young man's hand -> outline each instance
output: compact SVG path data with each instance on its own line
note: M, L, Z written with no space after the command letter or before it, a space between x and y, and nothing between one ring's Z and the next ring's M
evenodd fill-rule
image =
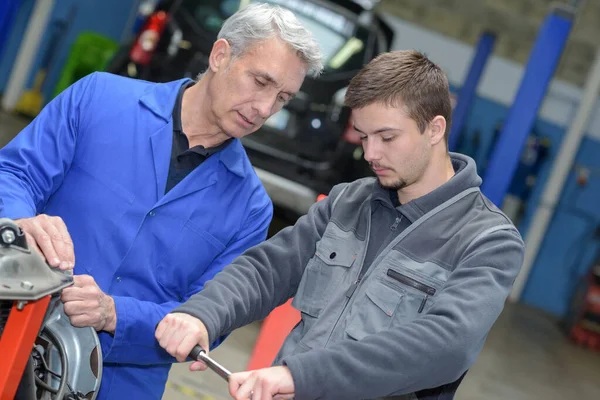
M295 390L293 378L289 369L284 366L278 366L258 370L236 373L232 374L229 379L229 391L232 397L237 400L267 400L276 399L280 400L289 399L293 399Z
M176 358L180 362L185 362L192 349L198 344L208 353L209 347L207 330L204 324L198 319L188 314L182 313L170 313L158 324L155 335L161 347L165 349L168 353ZM204 370L208 367L202 362L195 362L190 365L190 370L195 371Z

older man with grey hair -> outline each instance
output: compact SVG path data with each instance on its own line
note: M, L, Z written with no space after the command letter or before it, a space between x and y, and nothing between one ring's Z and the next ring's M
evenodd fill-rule
M154 340L155 327L162 318L199 290L236 256L265 239L272 214L272 204L238 139L257 131L268 117L276 113L298 92L307 74L315 76L322 70L320 50L313 38L290 11L266 4L251 4L232 15L225 23L210 51L208 69L195 81L188 79L158 84L97 72L78 81L46 106L39 116L0 152L0 216L15 219L27 235L30 246L40 252L50 265L66 270L74 269L74 286L65 289L61 296L66 314L73 326L91 326L98 332L105 364L98 399L128 397L136 399L161 399L173 358ZM213 347L223 338L216 338Z

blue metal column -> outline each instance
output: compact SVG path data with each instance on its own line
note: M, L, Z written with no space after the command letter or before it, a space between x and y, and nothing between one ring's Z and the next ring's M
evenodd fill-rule
M0 59L2 55L5 42L8 37L14 21L16 13L18 11L21 0L3 0L7 3L0 5Z
M463 128L467 120L469 110L473 101L479 81L488 60L493 50L496 38L495 35L489 32L483 32L479 39L471 65L458 96L458 101L452 116L452 124L449 138L448 147L450 151L456 151Z
M500 207L518 165L522 150L536 117L563 50L573 24L574 13L572 9L567 10L555 7L549 14L544 21L532 50L518 91L494 150L483 181L482 192L495 204Z

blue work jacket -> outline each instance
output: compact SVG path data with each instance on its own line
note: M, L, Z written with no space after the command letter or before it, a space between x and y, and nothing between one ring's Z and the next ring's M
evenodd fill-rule
M43 213L62 217L74 241L76 261L74 274L90 274L103 291L114 298L117 315L116 333L99 332L104 363L99 399L161 399L171 364L174 360L158 344L154 337L156 325L164 316L199 290L218 272L246 249L264 240L272 217L272 203L255 173L239 140L235 139L223 150L211 156L165 195L173 136L172 111L179 88L187 79L161 84L129 79L105 73L94 73L78 81L47 105L37 118L0 151L0 216L15 219Z

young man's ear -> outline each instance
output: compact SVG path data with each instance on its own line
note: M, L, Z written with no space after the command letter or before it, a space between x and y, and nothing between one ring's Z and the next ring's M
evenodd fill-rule
M211 71L215 73L219 71L224 70L228 65L231 58L231 49L230 45L226 39L219 39L214 42L209 58L209 67Z
M446 129L446 119L442 116L438 115L432 119L429 125L431 145L434 145L445 139L444 138Z

